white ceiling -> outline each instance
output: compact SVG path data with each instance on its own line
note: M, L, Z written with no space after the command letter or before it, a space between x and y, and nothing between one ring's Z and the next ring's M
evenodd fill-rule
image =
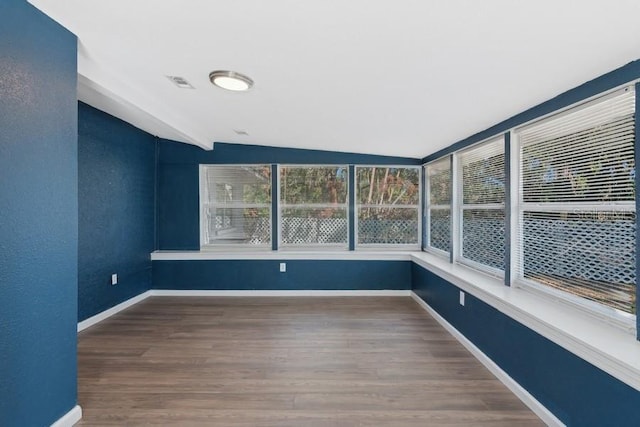
M79 37L79 99L158 136L211 148L214 141L418 157L429 154L578 85L640 57L640 0L545 0L525 1L503 0L232 0L29 0ZM227 68L253 77L256 85L247 93L228 92L210 85L208 72ZM196 88L178 89L165 75L183 76ZM246 131L249 136L238 136L234 130Z

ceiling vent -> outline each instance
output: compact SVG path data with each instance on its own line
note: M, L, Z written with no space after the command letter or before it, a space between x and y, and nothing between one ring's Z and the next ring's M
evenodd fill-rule
M194 88L187 80L182 77L178 76L167 76L167 78L173 82L177 87L185 89L194 89Z

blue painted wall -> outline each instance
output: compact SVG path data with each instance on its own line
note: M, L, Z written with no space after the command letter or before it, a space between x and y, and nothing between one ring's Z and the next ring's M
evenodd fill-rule
M153 261L153 277L154 289L205 290L392 290L411 289L411 261L349 261L315 260L199 260L197 261ZM287 271L283 273L279 272L279 262L287 262Z
M0 425L4 427L46 426L56 421L76 405L76 369L77 257L77 111L76 88L76 37L23 0L3 0L0 4Z
M459 288L428 270L414 264L412 268L413 290L426 302L562 421L569 426L624 426L631 425L640 418L640 393L631 387L616 379L478 299L467 293L464 307L458 304Z
M149 255L155 248L155 162L156 138L120 120L80 102L78 108L78 176L79 204L78 313L78 322L114 306L151 288L151 263ZM111 286L111 273L118 273L118 285Z
M169 250L199 250L199 164L347 164L420 165L420 159L312 150L266 147L251 145L216 143L213 151L206 151L197 147L166 140L160 140L158 162L158 197L157 212L158 224L157 229L158 249Z

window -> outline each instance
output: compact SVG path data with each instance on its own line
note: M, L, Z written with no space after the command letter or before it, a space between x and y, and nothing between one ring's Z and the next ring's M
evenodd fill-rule
M457 155L459 180L461 189L459 201L459 219L461 223L461 240L459 261L481 269L492 272L504 271L505 253L505 172L504 139L502 137L477 145Z
M348 248L348 166L282 166L280 170L280 243L284 246L328 246Z
M271 165L230 166L208 165L200 165L201 212L201 246L205 248L220 245L228 246L237 245L248 245L270 247L271 237Z
M518 214L519 218L516 276L521 283L556 293L560 291L576 302L624 317L636 313L636 265L635 242L636 236L634 138L634 113L635 95L632 87L517 130L520 146Z
M420 231L420 169L416 167L356 167L356 202L357 236L356 241L358 245L403 245L418 248Z
M426 247L437 252L449 254L451 251L451 198L452 191L451 170L451 164L450 157L446 157L429 164L425 168L427 183L427 238Z

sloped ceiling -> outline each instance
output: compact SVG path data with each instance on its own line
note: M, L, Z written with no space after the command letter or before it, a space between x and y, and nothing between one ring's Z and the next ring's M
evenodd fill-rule
M232 1L198 0L30 0L34 5L79 36L79 99L161 137L211 148L214 141L417 157L423 157L580 84L640 57L639 0L548 0L526 1L500 0L322 0L238 0ZM239 71L253 78L256 85L247 93L228 92L211 85L207 74L218 69ZM178 89L167 76L184 76L196 89Z

